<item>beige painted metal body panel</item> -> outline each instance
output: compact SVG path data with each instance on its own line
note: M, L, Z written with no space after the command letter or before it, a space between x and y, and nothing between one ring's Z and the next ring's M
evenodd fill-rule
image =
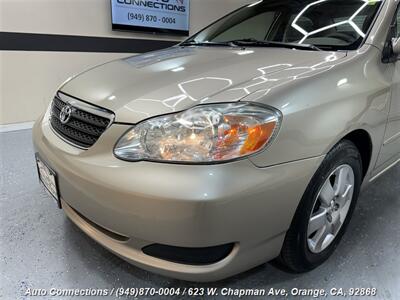
M130 262L152 271L186 280L209 281L225 278L276 257L279 253L285 236L305 189L325 156L333 146L349 133L361 129L370 136L372 143L372 158L364 183L368 183L400 157L399 141L395 137L400 130L398 121L398 63L382 63L382 51L389 24L398 1L385 1L381 12L364 45L356 51L321 52L270 48L232 48L176 47L112 62L80 74L63 85L62 92L113 111L116 121L88 151L81 150L67 144L54 134L47 119L39 119L33 130L35 148L39 154L59 175L60 192L67 215L82 229L101 244ZM113 156L113 147L122 134L135 124L153 116L184 110L199 104L236 101L254 101L272 106L282 111L283 119L279 134L268 149L249 158L226 164L197 166L144 162L130 163L119 160ZM217 264L199 267L171 263L146 256L139 248L154 243L185 247L205 247L231 243L236 245L231 254ZM117 241L94 227L85 218L110 231L128 237L128 242Z
M239 272L244 268L254 266L275 257L279 254L285 232L289 227L299 201L307 185L323 158L319 157L267 168L258 168L248 160L244 160L229 164L209 166L187 166L146 162L130 163L119 160L113 156L112 151L116 137L120 136L129 127L125 125L113 125L90 150L84 151L66 145L55 135L47 122L40 122L35 125L33 132L35 137L34 144L37 152L58 173L60 194L63 201L90 220L108 230L130 238L129 245L117 241L97 231L67 207L67 213L80 226L102 244L122 257L143 267L168 275L166 268L170 266L170 276L198 281L217 280ZM140 247L154 243L185 247L205 247L219 245L232 242L237 243L237 251L228 259L238 263L227 264L220 262L215 266L193 267L163 262L157 268L156 260L141 253ZM285 187L290 183L290 189Z

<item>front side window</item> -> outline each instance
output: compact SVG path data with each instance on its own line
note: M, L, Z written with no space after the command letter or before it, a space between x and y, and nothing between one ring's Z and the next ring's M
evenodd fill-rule
M389 32L388 37L388 41L391 41L392 39L396 39L400 38L400 6L398 6L396 10L396 14L393 17L392 23L391 23Z
M336 50L346 50L357 49L362 43L370 28L382 2L378 0L321 0L317 1L271 0L264 0L249 5L225 17L202 31L187 41L194 43L225 43L239 40L304 44L314 45L318 47Z
M397 9L397 10L395 22L395 27L394 38L399 38L400 36L400 8Z

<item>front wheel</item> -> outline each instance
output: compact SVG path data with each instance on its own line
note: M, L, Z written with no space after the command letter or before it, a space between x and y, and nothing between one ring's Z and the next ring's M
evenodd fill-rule
M359 151L351 141L343 140L334 147L328 154L312 179L304 194L285 239L281 254L278 260L283 266L294 272L305 272L313 269L320 265L329 258L342 238L353 213L360 190L362 179L362 161Z

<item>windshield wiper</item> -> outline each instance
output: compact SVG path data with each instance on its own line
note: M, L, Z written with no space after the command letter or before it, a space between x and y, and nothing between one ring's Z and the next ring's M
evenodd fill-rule
M181 43L180 46L222 46L227 47L248 46L269 47L286 48L293 49L306 50L323 51L322 49L314 45L310 44L285 43L281 42L267 41L263 41L251 38L246 39L241 39L233 40L225 42L211 42L205 41L203 42L189 41Z
M278 47L294 49L305 50L323 51L322 49L314 45L310 44L285 43L281 42L267 41L263 41L251 38L247 39L240 39L229 41L228 43L234 44L240 46L250 46L271 47Z
M237 45L233 44L235 43L227 42L211 42L205 41L205 42L187 41L189 42L184 42L178 45L181 46L223 46L236 47Z

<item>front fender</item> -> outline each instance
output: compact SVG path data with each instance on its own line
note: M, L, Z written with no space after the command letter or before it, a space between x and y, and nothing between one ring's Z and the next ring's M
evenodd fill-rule
M393 66L382 64L380 60L380 53L376 48L369 46L364 46L361 50L350 53L345 59L318 67L309 67L313 70L305 75L285 78L275 78L276 87L271 88L264 97L254 98L254 101L261 102L271 105L281 110L283 114L283 119L280 131L275 140L268 149L250 158L257 167L264 167L319 156L327 154L332 147L350 132L359 129L367 131L371 138L373 145L373 150L371 166L375 164L383 139L389 111L391 78L393 73ZM279 84L279 80L287 82Z

